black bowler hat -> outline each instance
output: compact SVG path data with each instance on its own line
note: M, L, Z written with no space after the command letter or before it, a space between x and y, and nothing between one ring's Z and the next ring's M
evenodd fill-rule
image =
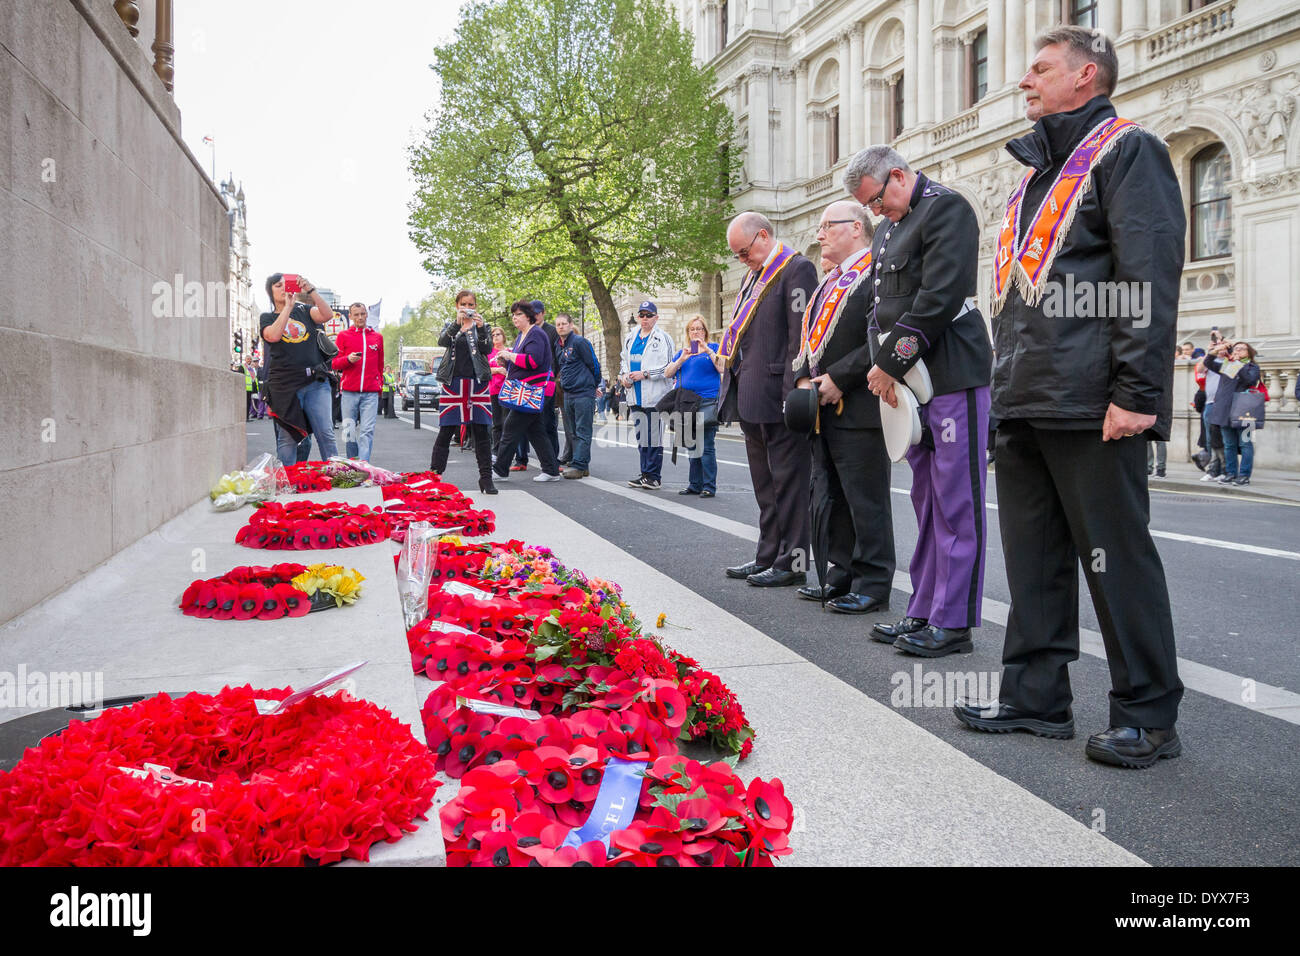
M810 438L816 430L818 421L818 412L820 401L819 390L816 382L812 382L809 388L795 387L786 397L784 405L784 418L786 426L793 432Z

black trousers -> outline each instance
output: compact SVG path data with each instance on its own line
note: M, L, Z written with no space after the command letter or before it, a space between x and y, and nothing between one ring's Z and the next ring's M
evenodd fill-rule
M574 437L576 433L576 422L568 407L561 401L561 413L563 420L565 438L562 453L558 456L561 462L572 462L573 454Z
M754 491L759 508L759 540L755 559L760 565L785 570L807 571L810 567L810 510L811 451L808 439L792 432L782 423L752 423L741 421Z
M812 467L811 492L814 510L829 509L823 520L830 531L825 550L830 562L826 584L886 601L890 598L896 565L890 492L890 462L880 429L846 429L824 424L821 433L812 437ZM820 542L813 540L813 551L817 551ZM814 534L818 522L813 520Z
M492 399L491 452L493 456L498 455L505 414L505 409L501 406L497 396L493 394Z
M1079 656L1078 567L1080 560L1100 625L1112 681L1109 718L1112 726L1173 727L1184 688L1178 676L1170 603L1162 564L1149 531L1149 500L1145 467L1146 438L1138 437L1102 442L1099 432L1036 428L1023 421L1006 421L999 424L996 455L999 516L1011 602L1004 648L1000 699L1032 713L1057 715L1073 702L1067 666Z
M558 422L556 412L555 394L545 397L542 415L545 427L545 432L552 448L552 457L558 457L560 448L558 433Z
M500 477L508 477L511 462L509 452L520 445L522 438L530 443L538 456L543 472L553 475L559 474L558 460L544 423L545 413L524 412L513 408L504 408L506 412L500 447L503 451L498 456L494 471Z
M489 442L489 424L470 424L469 427L478 466L480 478L487 478L492 466ZM440 427L432 450L430 470L442 474L445 470L452 440L460 431L461 425L445 425Z

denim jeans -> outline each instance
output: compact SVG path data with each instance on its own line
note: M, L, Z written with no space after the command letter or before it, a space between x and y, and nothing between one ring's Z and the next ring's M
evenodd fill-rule
M373 435L377 417L379 392L363 392L343 391L341 398L343 429L343 436L346 440L345 451L347 457L370 461L373 444Z
M630 418L634 422L639 452L641 474L656 480L661 480L663 454L662 421L660 416L653 406L631 406Z
M1230 477L1250 477L1252 472L1254 452L1253 436L1248 429L1223 426L1221 430L1225 446L1226 474ZM1240 465L1238 468L1238 454L1240 454Z
M702 453L697 456L693 455L689 458L689 476L688 487L694 491L708 491L716 494L717 465L716 450L716 435L718 426L716 421L703 427Z
M573 427L572 435L566 434L566 446L571 438L573 453L570 463L571 467L581 470L587 470L590 464L592 433L595 403L595 395L573 396L566 393L564 399L564 414L566 427L571 423Z
M311 382L298 390L297 395L316 440L321 460L325 460L337 454L333 429L332 389L328 382ZM277 456L282 464L287 465L306 460L310 453L310 435L299 445L288 431L277 424L276 431Z

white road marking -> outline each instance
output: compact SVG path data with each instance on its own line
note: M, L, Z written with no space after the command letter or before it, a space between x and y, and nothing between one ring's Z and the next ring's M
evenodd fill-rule
M1300 694L1179 657L1177 661L1180 678L1186 687L1231 704L1300 726ZM758 541L758 531L755 527L688 506L656 498L653 492L637 491L595 478L588 478L586 483L604 491L637 501L645 505L751 542ZM1080 627L1080 652L1105 660L1106 655L1101 633ZM985 597L982 603L983 618L1005 627L1011 605ZM912 591L908 577L902 572L896 574L893 587L909 595ZM1250 701L1244 700L1248 687L1255 698ZM891 489L905 495L907 490Z
M1151 529L1152 536L1158 538L1267 556L1300 561L1300 552L1290 551L1212 538ZM910 497L910 490L891 487L891 491L896 494ZM998 504L986 501L986 508L998 511Z

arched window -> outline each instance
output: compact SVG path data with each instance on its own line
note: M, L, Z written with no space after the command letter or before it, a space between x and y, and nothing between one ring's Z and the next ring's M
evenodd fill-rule
M1216 142L1200 150L1192 159L1192 194L1191 199L1192 259L1197 260L1231 255L1231 202L1227 186L1231 176L1230 158L1225 146Z

